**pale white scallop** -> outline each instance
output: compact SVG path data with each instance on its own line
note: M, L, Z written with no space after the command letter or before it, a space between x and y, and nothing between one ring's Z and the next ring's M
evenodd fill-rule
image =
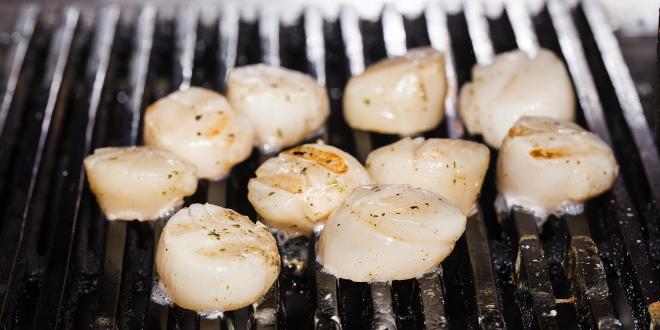
M549 50L541 49L534 58L529 58L524 52L517 50L497 55L491 64L474 66L472 70L472 81L464 85L460 93L460 114L470 134L481 134L487 144L495 148L499 148L509 129L521 116L543 116L573 121L575 116L575 101L571 81L563 62Z
M256 64L237 68L232 70L229 75L227 85L227 96L232 105L240 112L246 115L250 120L255 129L256 134L255 145L267 153L276 152L283 148L297 144L321 129L329 114L329 103L326 90L309 76L289 69Z
M156 263L160 284L171 300L178 306L202 313L229 311L241 308L257 302L269 289L277 278L280 268L280 260L275 239L264 224L251 222L249 218L229 209L210 204L194 204L174 214L163 230L157 249Z
M465 214L470 216L476 209L476 204L489 163L490 155L487 147L479 143L463 140L437 139L438 138L426 139L421 137L413 139L406 138L372 151L367 158L366 167L372 178L379 184L408 184L431 191L445 198Z
M310 233L325 222L330 213L338 208L350 193L359 186L373 183L365 168L351 155L333 146L318 143L316 144L307 144L285 151L263 163L256 171L256 178L250 179L248 186L248 199L267 224L287 232L291 236Z
M443 54L431 48L419 48L411 50L405 55L383 60L369 67L361 74L350 79L344 91L344 116L349 125L355 129L389 134L410 135L432 129L438 125L443 118L446 87L445 67Z
M146 145L154 146L168 150L185 160L195 165L197 177L215 180L226 176L232 167L244 160L251 154L254 135L254 131L248 120L241 114L236 112L222 95L213 91L197 87L193 87L186 90L174 92L159 100L147 108L144 118L144 140Z
M93 154L86 157L84 163L90 188L107 219L112 220L155 220L171 212L183 203L183 197L191 195L195 192L197 185L197 179L194 174L194 167L169 152L148 147L108 147L95 150Z
M331 215L320 237L317 248L317 256L325 271L341 278L359 282L403 280L417 277L432 270L450 254L456 242L464 232L467 218L460 210L435 193L407 185L374 185L357 188L348 198L343 206Z
M497 187L508 207L516 205L524 207L543 220L549 214L571 209L577 203L581 203L609 189L618 175L618 166L611 148L596 135L571 122L542 117L523 117L512 127L504 141L498 157L497 168Z

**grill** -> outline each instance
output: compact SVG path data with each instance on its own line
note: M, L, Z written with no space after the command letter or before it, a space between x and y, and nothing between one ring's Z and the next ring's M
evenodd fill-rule
M0 211L0 320L2 328L73 328L274 329L278 328L359 329L537 328L660 329L660 218L657 203L660 196L660 160L642 106L618 45L597 0L583 0L573 7L561 0L547 0L537 8L528 8L524 1L506 0L502 14L486 15L479 1L466 0L460 8L446 8L432 1L419 14L405 15L389 4L375 17L365 17L349 6L327 17L312 7L299 12L250 11L233 3L178 6L174 4L94 7L89 5L60 7L3 5L3 18L16 17L13 32L0 49ZM312 238L296 238L282 244L283 270L275 286L258 306L230 312L215 320L203 319L193 312L152 303L154 248L163 223L106 222L87 186L81 160L97 146L137 144L140 140L141 114L146 105L176 89L198 85L222 91L227 73L234 66L263 62L307 72L328 88L332 112L321 138L363 160L371 149L396 141L398 137L350 131L341 114L342 90L348 78L380 59L426 44L446 52L448 85L445 121L424 136L478 139L467 135L456 111L458 87L469 79L472 64L490 62L496 53L519 48L532 55L540 47L551 49L563 58L571 74L578 102L578 123L595 132L613 146L622 171L611 191L588 202L582 215L551 219L539 230L530 216L517 208L510 216L496 212L493 165L486 176L478 213L468 219L466 233L439 269L419 279L372 285L340 280L321 272L315 262ZM266 156L256 153L233 169L228 179L218 182L201 181L197 192L186 203L209 201L257 218L246 197L247 181Z

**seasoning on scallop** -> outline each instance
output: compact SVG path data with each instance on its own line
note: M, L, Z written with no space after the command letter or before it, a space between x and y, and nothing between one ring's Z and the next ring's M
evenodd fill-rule
M248 186L248 199L267 224L289 233L292 236L311 233L316 226L322 225L332 211L338 208L346 198L356 187L373 183L370 176L361 164L354 157L339 149L328 145L318 144L307 144L285 151L263 163L256 171L256 178L250 179Z
M596 135L571 122L542 117L523 117L512 127L504 141L498 157L497 170L497 187L508 208L517 205L534 213L541 223L548 214L575 213L581 211L581 203L609 189L617 177L618 166L610 147Z
M194 167L179 159L169 152L148 147L109 147L95 150L93 154L86 157L84 163L90 188L107 219L112 220L155 220L168 214L183 203L183 197L191 195L197 190L197 179L194 174Z
M354 129L389 134L410 135L435 128L443 119L446 86L445 67L443 54L431 48L420 48L411 50L406 55L385 59L369 67L361 74L350 79L345 89L344 102L344 116L349 125Z
M490 155L487 147L479 143L463 140L438 139L434 138L426 140L420 137L415 139L405 138L394 143L372 151L367 158L366 167L374 181L379 184L408 184L426 189L442 196L467 215L471 215L476 209L476 204L489 163Z
M406 185L361 186L349 196L342 207L332 214L320 236L317 248L319 262L323 265L325 271L340 278L361 282L402 280L414 278L433 270L450 254L456 242L464 232L467 220L463 213L440 196L427 190Z
M474 66L472 70L472 82L465 84L460 93L460 114L470 134L481 134L487 144L495 148L499 148L508 131L521 116L542 116L573 121L575 116L575 100L571 80L562 61L550 51L541 49L535 57L531 58L522 51L517 50L497 55L491 64Z
M280 266L280 260L275 239L266 226L258 222L254 224L249 218L229 209L210 204L194 204L174 214L164 228L157 249L156 264L161 287L172 301L178 306L201 313L221 312L238 309L255 303L266 293L278 277Z
M232 167L250 156L254 136L254 132L248 120L241 114L236 112L222 95L213 91L196 87L174 92L152 104L147 108L144 118L144 144L168 150L195 166L197 177L215 180L226 176Z
M329 114L329 100L325 89L309 76L289 69L256 64L233 69L229 75L227 85L227 96L232 105L240 112L247 116L255 129L256 137L255 144L266 153L271 153L299 143L317 132L321 129Z

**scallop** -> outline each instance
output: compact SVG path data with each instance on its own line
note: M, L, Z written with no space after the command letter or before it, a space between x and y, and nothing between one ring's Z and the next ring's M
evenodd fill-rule
M254 130L245 116L236 112L223 96L213 91L196 87L177 91L159 100L147 108L144 118L144 141L146 145L152 146L168 150L195 166L197 177L214 180L222 178L227 175L232 167L246 159L251 154L254 135Z
M323 265L325 271L338 277L358 282L371 282L412 279L431 271L450 254L456 242L464 232L466 224L466 217L460 210L435 193L408 185L374 185L360 187L351 194L342 206L330 217L320 237L317 248L319 262Z
M435 138L425 140L421 137L415 139L407 138L372 151L367 158L366 167L372 178L379 184L408 184L431 191L445 198L465 214L470 216L476 209L476 204L489 163L490 155L487 147L479 143L462 140L439 139Z
M518 205L537 215L539 219L545 219L548 214L581 209L575 205L604 192L611 187L618 174L618 166L611 148L596 135L571 122L543 117L522 117L510 130L502 145L497 162L497 187L508 207Z
M573 121L575 116L575 100L570 78L562 61L549 50L541 49L535 57L531 58L521 51L517 50L497 55L490 65L476 65L472 70L472 82L465 84L460 93L460 114L469 132L474 135L481 134L487 144L495 148L499 148L508 131L521 116L542 116Z
M234 107L249 118L255 129L256 135L255 143L264 153L272 153L301 142L321 129L329 114L329 103L326 90L309 76L292 70L260 64L238 67L232 70L229 75L227 85L227 95L229 100Z
M318 144L307 144L285 151L263 163L256 171L256 178L251 179L248 184L248 199L267 224L284 231L292 236L311 233L315 227L321 227L331 212L337 209L351 192L359 186L373 183L369 175L362 165L353 157L345 152L332 146L316 143Z
M163 230L157 249L156 263L160 284L167 295L178 306L201 313L220 312L239 309L257 302L269 289L278 277L280 266L280 260L275 239L266 226L258 222L254 223L247 217L232 210L209 204L194 204L174 214Z
M191 195L197 190L197 179L194 174L194 167L178 158L169 152L148 147L108 147L95 150L93 154L86 157L84 163L90 188L107 219L112 220L155 220L168 214L183 203L183 197Z
M344 116L349 125L354 129L389 134L409 135L430 130L437 126L443 120L444 106L444 100L447 87L443 54L431 48L419 48L411 50L405 55L383 60L369 67L361 74L350 79L345 89L344 102Z

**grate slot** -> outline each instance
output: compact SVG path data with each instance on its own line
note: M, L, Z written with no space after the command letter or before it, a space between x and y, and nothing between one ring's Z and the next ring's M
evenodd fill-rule
M23 261L20 252L25 236L30 214L31 206L38 186L37 182L39 177L44 174L42 170L42 162L45 154L57 138L59 134L59 126L54 133L50 131L51 127L57 125L62 115L60 111L56 111L73 42L75 29L78 23L79 11L70 7L65 13L54 37L46 62L46 72L41 91L46 97L38 100L39 104L33 105L39 108L34 119L27 128L32 134L28 135L29 139L28 150L23 150L24 155L19 168L28 170L18 176L24 176L17 184L12 190L19 192L12 198L7 215L4 221L2 236L3 248L0 253L0 282L4 288L2 295L2 305L0 311L0 318L6 323L8 309L13 302L9 298L8 290L14 280L14 271L17 263Z

